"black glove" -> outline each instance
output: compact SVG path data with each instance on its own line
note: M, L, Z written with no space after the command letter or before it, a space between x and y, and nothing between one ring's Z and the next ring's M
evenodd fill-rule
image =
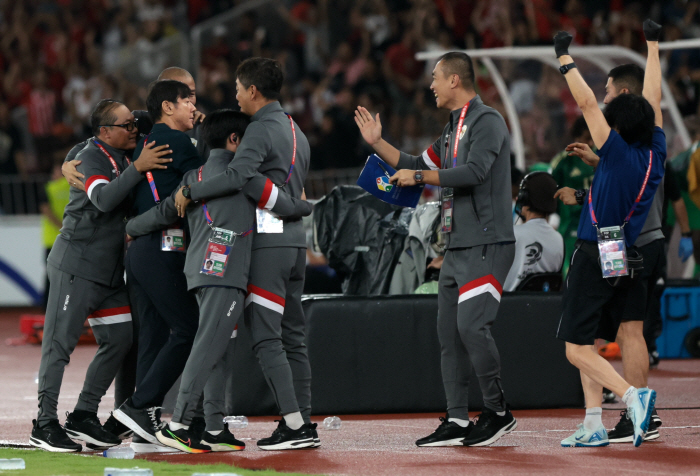
M662 27L650 19L646 19L643 24L643 29L646 41L659 41L660 36Z
M568 48L573 40L573 36L569 33L565 31L559 31L554 37L554 44L555 52L558 58L563 55L569 55Z

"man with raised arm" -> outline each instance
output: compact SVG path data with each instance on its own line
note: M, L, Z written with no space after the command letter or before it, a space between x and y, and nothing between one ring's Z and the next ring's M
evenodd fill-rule
M498 112L484 104L474 90L475 78L471 57L463 53L450 52L442 56L434 68L431 89L435 94L437 107L451 111L450 119L441 136L420 156L411 156L398 150L382 139L379 115L375 118L363 107L358 107L355 120L364 138L388 164L400 170L390 179L401 187L424 183L442 187L441 197L442 231L446 236L446 251L439 282L438 303L438 335L441 347L442 378L447 398L447 415L433 433L416 441L417 446L479 446L490 445L518 426L506 403L500 377L500 357L490 330L496 317L502 294L502 288L513 262L515 250L511 207L510 154L509 134L504 120ZM475 425L470 423L468 413L468 391L472 365L475 369L484 400L484 407Z
M564 295L562 315L556 336L565 341L567 359L580 370L586 404L586 417L575 433L561 442L562 446L606 446L610 441L601 420L602 386L606 387L621 397L627 406L627 413L633 425L633 441L636 447L642 443L647 432L656 396L655 391L645 388L636 388L623 379L606 360L599 356L593 345L601 325L601 309L605 306L616 307L616 303L624 304L630 288L634 287L635 272L628 270L627 256L638 253L631 250L642 230L664 172L666 144L660 107L661 91L661 75L658 52L659 26L648 19L643 25L648 47L647 65L642 96L623 94L610 101L604 112L600 110L594 94L585 82L568 52L572 37L568 32L559 32L554 38L555 50L568 85L587 122L594 143L599 150L600 159L592 184L583 201L584 207L578 230L578 239L567 279L568 285ZM614 254L613 269L601 270L600 263ZM557 196L568 193L562 189Z

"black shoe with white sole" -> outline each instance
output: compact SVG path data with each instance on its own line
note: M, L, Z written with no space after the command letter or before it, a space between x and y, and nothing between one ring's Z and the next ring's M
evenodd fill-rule
M171 429L169 424L166 424L163 428L156 433L158 441L162 444L181 451L189 453L207 453L212 451L212 448L197 438L187 429L182 428L177 430Z
M134 434L131 441L130 446L134 451L136 453L152 453L171 452L175 452L172 448L164 445L159 442L155 443L152 443L144 439L137 434Z
M114 416L112 412L110 412L110 417L106 421L103 426L105 430L113 434L122 440L127 439L133 436L133 431L129 428L117 420Z
M57 420L52 420L39 428L37 421L33 420L33 426L30 439L30 445L52 452L80 452L82 449L82 445L71 440L64 429Z
M318 424L314 423L309 423L310 426L311 424L313 439L314 437L314 442L313 447L316 448L321 446L321 444L317 429Z
M656 426L657 427L663 426L662 425L662 421L658 414L657 413L656 409L654 408L651 415L651 421L653 421Z
M138 409L133 406L131 398L129 398L116 410L113 413L114 417L120 422L147 441L151 443L157 444L158 440L155 434L161 429L162 425L160 418L160 407L153 407L145 409Z
M634 440L634 426L628 415L627 410L622 410L620 413L620 419L615 428L608 432L608 438L610 443L632 443ZM651 441L659 438L660 436L657 426L653 418L650 420L649 427L644 437L644 441Z
M70 438L82 441L94 449L104 449L118 445L122 442L117 436L104 429L98 418L96 413L76 410L72 413L68 414L64 427L66 433Z
M258 440L257 445L261 450L283 450L309 448L314 446L314 436L313 432L314 428L313 424L304 424L299 429L294 430L288 427L283 419L281 419L278 426L270 437Z
M189 430L192 435L196 438L201 439L205 433L206 425L205 419L202 417L193 417L189 426Z
M463 446L487 446L493 444L503 436L517 428L517 422L510 411L509 407L506 406L505 415L500 416L495 412L485 407L482 412L478 417L474 425L470 425L471 429L469 434L463 441Z
M440 418L441 423L435 431L429 435L416 441L416 445L420 447L456 446L462 446L462 442L469 433L472 425L464 427L448 420L448 416Z
M224 422L224 429L217 435L213 435L207 431L202 432L201 442L202 444L210 447L212 452L223 452L240 451L245 449L245 443L235 438L235 437L228 429L228 424ZM191 430L192 425L190 425Z

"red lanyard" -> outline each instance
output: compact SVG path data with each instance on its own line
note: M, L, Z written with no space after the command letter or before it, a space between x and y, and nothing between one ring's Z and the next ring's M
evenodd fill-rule
M119 169L116 162L108 151L95 139L93 139L93 143L105 154L110 161L115 171L117 177L119 177L120 173ZM125 157L126 160L128 165L132 164L131 163L128 158Z
M453 161L453 168L456 167L459 142L464 119L468 110L470 102L464 105L461 111L458 123L457 131L456 132L454 144Z
M290 121L293 137L293 153L292 160L289 172L287 178L284 183L285 186L290 180L295 163L297 147L297 142L294 122L290 114L285 113L288 117Z
M209 226L213 228L213 221L208 211L208 209L204 200L202 200L202 208L207 222ZM253 230L253 227L247 231L243 233L239 234L234 233L235 236L239 236L244 237L250 234ZM198 170L198 182L202 182L202 173L203 165Z
M146 172L146 177L147 179L152 192L152 194L156 203L160 203L160 199L157 190L155 182L152 173L149 171ZM146 145L150 134L145 137L144 142L144 149Z
M647 185L652 165L653 154L651 150L649 152L649 163L644 180L643 184L639 193L636 198L634 203L629 213L625 219L623 226L628 223L635 210L637 205L640 201ZM592 206L592 184L589 190L588 202L590 215L591 215L592 225L597 227L598 223Z

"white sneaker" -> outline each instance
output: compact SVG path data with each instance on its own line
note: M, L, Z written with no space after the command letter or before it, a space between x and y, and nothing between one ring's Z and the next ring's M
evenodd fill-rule
M579 424L576 433L561 441L561 447L600 447L609 445L608 435L606 430L602 425L594 431L586 430L583 424Z
M649 430L649 424L654 407L656 398L656 392L648 388L640 388L635 390L635 394L633 395L632 402L627 409L628 414L634 426L634 437L633 442L635 447L639 447L644 440L646 432Z
M133 449L135 453L149 453L172 452L176 451L167 446L163 445L159 443L152 443L136 434L134 434L130 446Z

